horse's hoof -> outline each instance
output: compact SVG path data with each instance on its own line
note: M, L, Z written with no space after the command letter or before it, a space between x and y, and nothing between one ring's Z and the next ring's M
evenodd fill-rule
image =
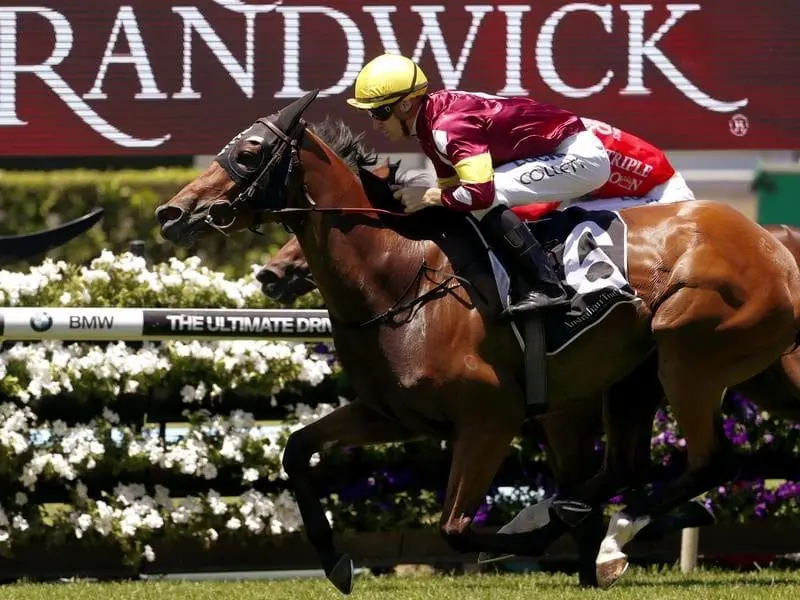
M346 595L352 593L354 572L353 561L349 555L343 553L331 570L326 573L328 579L339 591Z
M512 554L508 554L496 555L492 553L482 552L478 554L477 564L486 564L504 561L516 556Z
M627 557L623 555L622 557L615 558L605 562L596 565L597 585L603 589L608 589L618 581L626 571L629 565Z

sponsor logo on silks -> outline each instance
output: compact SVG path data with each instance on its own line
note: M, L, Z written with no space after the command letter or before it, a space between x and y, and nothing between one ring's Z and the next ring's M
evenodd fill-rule
M31 317L29 322L32 330L40 333L49 330L53 324L53 318L47 312L37 312Z
M545 165L537 166L523 173L519 177L519 182L524 185L529 185L546 179L563 175L575 174L580 169L585 169L587 164L578 157L570 157L560 164L554 165Z

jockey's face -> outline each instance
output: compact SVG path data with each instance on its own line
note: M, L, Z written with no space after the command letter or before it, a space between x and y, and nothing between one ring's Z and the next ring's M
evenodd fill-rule
M417 101L410 99L403 99L390 106L387 106L380 110L376 110L370 111L373 121L374 128L382 133L392 141L399 141L400 139L410 137L418 106Z
M390 141L397 141L403 138L404 134L402 124L396 115L393 115L385 121L381 121L373 120L374 128L376 129L386 136Z
M400 112L397 103L391 109L391 113L388 118L382 119L377 118L373 115L372 119L374 128L382 133L391 141L398 141L404 137L404 130L400 116Z

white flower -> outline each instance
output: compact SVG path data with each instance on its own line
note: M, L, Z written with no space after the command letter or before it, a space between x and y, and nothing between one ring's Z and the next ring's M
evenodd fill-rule
M264 524L263 520L259 517L254 515L248 515L245 520L245 526L253 533L260 533L264 528Z
M96 506L98 514L94 524L96 530L105 537L109 535L113 530L114 516L115 516L114 511L108 504L103 501L97 501Z
M169 496L169 489L165 487L160 485L155 485L155 501L159 506L168 507L172 507L172 502Z
M290 533L298 530L302 524L302 517L298 507L294 499L288 491L283 491L275 500L272 509L271 528L272 534Z
M1 529L0 530L0 543L2 543L7 542L10 538L9 532L7 530Z
M23 506L27 504L28 502L28 498L26 494L20 491L15 494L15 496L14 501L17 506Z
M248 468L243 471L242 479L246 482L253 482L257 481L260 477L258 470L254 468Z
M213 528L209 528L206 532L206 537L211 541L215 541L217 540L219 536L217 531Z
M151 529L159 529L164 526L164 521L161 515L157 511L153 510L149 510L143 520L144 524Z
M120 423L120 416L106 407L104 407L102 413L103 420L113 425Z
M201 473L204 478L208 480L214 479L217 477L218 471L217 467L210 463L205 463L201 469Z
M152 547L149 544L144 546L143 553L143 557L149 562L154 562L155 558L156 558L155 553Z
M25 531L29 529L29 525L27 521L23 516L19 515L15 515L12 520L12 527L20 531Z
M83 513L77 516L74 512L70 517L70 519L73 524L74 533L77 539L82 539L85 532L92 526L93 520L90 514ZM98 526L98 532L100 529Z
M233 530L237 530L241 528L242 524L241 520L235 517L231 517L226 523L226 528Z
M220 494L214 490L210 490L207 496L207 501L211 510L213 514L218 516L226 514L228 509L227 505L221 498Z

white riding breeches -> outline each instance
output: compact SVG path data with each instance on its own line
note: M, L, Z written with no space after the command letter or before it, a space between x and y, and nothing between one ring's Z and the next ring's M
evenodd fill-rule
M576 201L562 203L559 207L559 211L572 206L577 206L589 210L610 210L614 211L651 203L664 204L695 200L694 194L687 184L685 180L679 173L675 173L667 182L655 187L642 197L629 196L616 198L590 200L581 199Z
M538 202L566 201L580 197L604 185L610 174L610 165L608 155L600 140L591 132L584 131L571 136L562 142L552 154L520 160L498 166L494 171L495 200L489 209L472 213L480 219L486 212L499 205L512 207Z

